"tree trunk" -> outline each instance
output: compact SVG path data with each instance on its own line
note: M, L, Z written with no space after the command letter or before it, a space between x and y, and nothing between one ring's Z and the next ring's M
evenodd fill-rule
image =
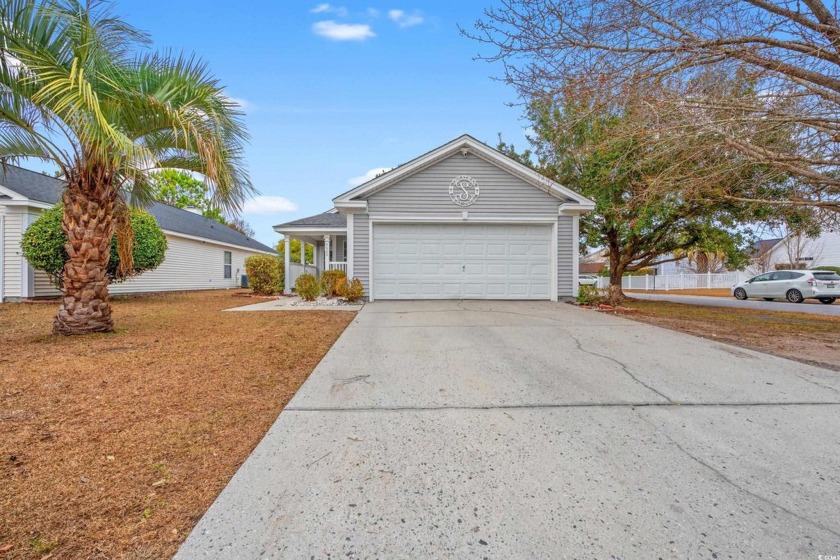
M109 185L85 185L83 180L76 178L71 180L63 196L64 210L62 228L67 237L65 248L69 257L63 272L62 302L54 322L53 333L65 335L74 335L113 331L113 325L109 300L107 268L109 263L111 242L114 231L114 215L117 192Z
M613 254L611 249L610 260L610 283L607 289L607 302L613 306L619 306L626 298L622 288L622 279L627 266L622 263L619 256Z

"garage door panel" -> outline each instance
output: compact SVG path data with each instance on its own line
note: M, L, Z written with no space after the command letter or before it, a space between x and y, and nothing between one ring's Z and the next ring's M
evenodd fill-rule
M548 275L550 267L549 265L540 263L530 264L529 274L532 276L543 277Z
M465 244L465 249L464 253L466 257L484 257L486 254L486 247L483 243L475 241L466 241Z
M422 276L426 276L437 275L440 269L440 264L433 262L421 262L419 266L420 273Z
M376 299L461 299L550 299L551 271L551 227L495 224L375 224L373 239L373 294Z
M486 268L486 273L488 277L500 277L498 276L505 277L507 274L507 263L489 263Z

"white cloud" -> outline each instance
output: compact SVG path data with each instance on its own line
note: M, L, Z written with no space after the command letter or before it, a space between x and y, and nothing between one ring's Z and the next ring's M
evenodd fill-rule
M283 197L277 196L264 196L260 195L246 201L243 207L243 212L249 214L270 214L294 212L298 209L298 205L291 201Z
M375 178L379 175L386 172L391 170L393 168L387 167L377 167L369 170L360 176L351 178L347 181L350 186L357 186L367 182Z
M362 41L376 36L369 25L365 24L350 24L338 23L332 20L315 22L312 28L314 33L318 35L332 40L341 41Z
M243 98L226 96L227 100L237 105L241 110L246 113L252 112L256 107L253 103Z
M397 9L388 10L388 18L397 24L401 28L405 28L421 24L424 22L424 18L417 12L409 14L403 10Z
M340 17L346 17L348 13L347 9L343 7L332 6L331 4L327 3L321 3L309 11L314 14L331 13L335 14Z

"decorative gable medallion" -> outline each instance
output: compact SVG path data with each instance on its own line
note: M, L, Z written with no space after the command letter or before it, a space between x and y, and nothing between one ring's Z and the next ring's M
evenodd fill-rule
M463 175L459 176L452 180L449 186L449 195L453 203L459 206L464 207L470 206L476 202L479 196L479 186L477 181L472 177Z

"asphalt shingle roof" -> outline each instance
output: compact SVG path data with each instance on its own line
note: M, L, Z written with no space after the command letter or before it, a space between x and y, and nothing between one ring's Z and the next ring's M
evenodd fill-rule
M161 228L165 230L260 251L275 252L273 249L253 239L214 220L192 212L162 203L154 202L146 209L155 217ZM60 201L64 184L62 180L22 168L8 164L0 167L0 185L18 193L29 199L50 204L54 204Z
M275 226L276 228L293 227L314 227L337 228L343 228L347 226L346 216L334 211L330 211L312 216L299 219Z
M758 258L756 257L760 257L770 250L783 239L781 238L775 238L773 239L767 239L756 241L753 247L752 256Z

